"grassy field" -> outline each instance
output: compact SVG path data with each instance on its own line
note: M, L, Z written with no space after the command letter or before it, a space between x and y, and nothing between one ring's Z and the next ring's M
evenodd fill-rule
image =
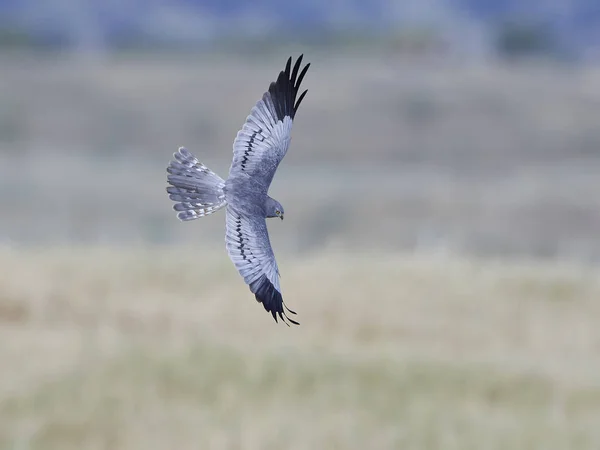
M313 63L305 81L309 92L295 120L292 145L269 192L285 206L286 221L268 224L281 272L286 303L299 314L300 328L276 324L255 301L228 259L223 247L223 214L184 224L177 221L165 192L165 168L173 151L183 144L224 177L230 164L232 140L250 109L292 51L276 56L120 54L96 61L57 55L0 54L0 225L0 449L88 450L207 449L598 450L600 446L600 239L600 176L600 71L598 67L545 64L411 60L383 51L368 54L320 50L305 57Z
M254 301L222 250L163 248L72 247L0 250L0 357L3 367L0 379L0 448L13 449L307 449L491 449L596 450L600 445L600 302L600 271L587 267L568 264L486 261L399 254L326 253L292 258L279 254L286 303L298 312L301 327L290 328L277 324Z

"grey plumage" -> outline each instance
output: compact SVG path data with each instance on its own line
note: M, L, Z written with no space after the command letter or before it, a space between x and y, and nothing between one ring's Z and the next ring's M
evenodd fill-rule
M179 211L177 217L183 221L192 220L212 213L225 206L226 202L224 191L225 181L201 163L186 148L182 147L174 154L174 159L167 168L168 175L167 180L172 186L166 187L170 199L177 202L173 207L175 211Z
M285 322L298 323L287 316L286 311L296 315L283 302L279 280L279 271L271 245L265 218L276 217L283 219L284 211L280 203L268 196L269 187L279 164L289 148L292 123L298 108L307 91L298 96L299 87L310 65L309 63L300 71L303 55L300 55L292 70L290 56L284 69L252 109L242 128L237 134L233 144L233 159L226 182L201 163L186 148L180 148L167 168L169 186L167 190L170 199L176 202L174 206L180 220L192 220L212 213L226 206L226 248L233 263L255 297L273 317L276 322L278 316Z

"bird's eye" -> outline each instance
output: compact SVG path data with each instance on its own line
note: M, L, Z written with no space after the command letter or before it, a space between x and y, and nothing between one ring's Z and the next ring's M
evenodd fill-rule
M281 213L281 211L280 210L276 210L275 213L276 215L280 215Z

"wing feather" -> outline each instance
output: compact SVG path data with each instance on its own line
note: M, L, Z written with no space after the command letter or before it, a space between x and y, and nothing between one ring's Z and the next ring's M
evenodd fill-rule
M298 76L303 56L301 54L292 69L291 65L292 61L291 56L287 61L285 70L281 71L276 81L271 83L268 90L252 109L242 128L237 134L233 146L233 158L229 175L232 179L237 178L252 177L256 185L266 194L279 164L287 152L289 145L293 119L302 100L306 93L307 89L297 98L300 85L311 63L306 65Z
M265 219L264 204L270 184L279 164L288 150L293 120L300 104L306 94L306 90L298 97L299 87L310 65L309 63L300 71L303 56L301 55L293 66L291 56L287 61L285 69L279 73L276 81L270 83L268 90L253 107L244 124L237 134L233 144L233 158L225 189L228 201L226 220L226 245L228 253L236 268L256 298L272 315L277 322L278 315L284 322L299 323L287 317L286 310L295 315L283 302L279 280L279 272L269 237Z
M248 286L258 302L262 303L266 311L270 312L276 322L278 317L287 324L286 320L294 324L299 324L288 317L285 310L295 314L284 304L279 279L279 271L271 245L265 219L256 217L249 217L235 209L232 205L228 205L226 215L226 247L230 258Z

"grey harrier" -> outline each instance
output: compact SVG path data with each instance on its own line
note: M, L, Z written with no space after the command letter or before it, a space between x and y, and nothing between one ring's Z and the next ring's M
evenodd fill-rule
M187 221L211 214L226 206L226 246L229 256L250 290L277 322L277 314L286 325L287 321L299 325L285 313L297 314L284 305L279 282L279 271L270 242L265 218L284 217L284 209L280 203L268 195L268 190L278 166L288 150L293 120L297 110L307 91L298 96L299 87L310 65L309 63L299 72L303 55L302 54L291 69L292 57L288 59L285 70L280 72L276 81L271 83L268 90L252 109L242 128L237 134L233 144L233 161L226 181L198 161L196 157L185 148L180 148L167 168L168 192L169 198L175 202L174 208L180 220Z

